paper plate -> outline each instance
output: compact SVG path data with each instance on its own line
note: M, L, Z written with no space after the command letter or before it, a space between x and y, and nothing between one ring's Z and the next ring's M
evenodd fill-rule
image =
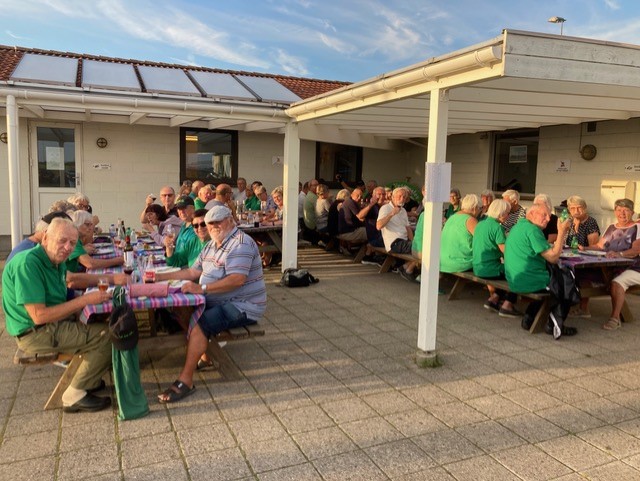
M170 280L169 282L169 286L175 288L180 288L189 281L185 280Z
M606 256L606 252L605 251L589 250L584 250L586 251L582 251L582 254L590 256Z
M113 246L113 244L109 242L105 242L95 243L94 241L93 246L96 248L112 248Z
M578 254L571 252L561 253L560 257L564 259L574 258L578 258L582 257Z
M96 255L100 255L109 254L114 252L113 247L102 247L104 248L100 248L96 249L95 254Z

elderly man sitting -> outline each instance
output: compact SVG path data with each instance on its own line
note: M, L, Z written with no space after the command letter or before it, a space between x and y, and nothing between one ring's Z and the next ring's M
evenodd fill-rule
M163 280L171 278L191 280L182 287L184 293L202 294L206 295L206 307L197 324L192 330L189 337L185 364L177 380L158 397L160 403L166 403L178 401L194 392L193 376L201 357L207 350L209 338L226 329L254 323L263 315L267 301L266 290L258 247L251 237L245 234L237 228L230 209L225 206L214 206L206 215L204 220L212 240L207 244L191 267L172 274L159 274L157 278Z
M385 248L389 252L401 253L410 255L412 251L413 232L409 224L407 213L403 206L409 198L409 191L404 187L399 187L393 190L391 202L380 207L376 226L378 230L381 230ZM399 268L400 274L405 280L414 281L414 272L417 262L409 261Z
M111 364L111 343L104 324L99 323L84 325L75 320L76 314L89 304L97 304L110 300L111 294L97 290L67 301L67 290L65 261L73 250L78 240L78 231L68 219L53 218L43 237L42 243L31 249L20 253L7 263L2 276L3 293L2 302L6 318L6 328L9 335L15 337L18 347L25 352L35 354L55 351L74 354L81 353L83 357L82 363L62 397L64 412L97 411L110 406L110 397L97 397L92 393L104 388L102 377Z
M521 219L513 228L510 235L506 238L504 260L506 277L511 291L515 293L524 293L545 292L550 280L550 276L546 263L556 264L560 257L570 226L570 221L558 222L558 236L551 248L543 232L550 219L550 210L543 204L536 204L531 207L527 213L525 219ZM529 305L521 323L522 328L529 330L537 312L541 306L542 301L534 301ZM563 326L561 334L568 336L577 334L577 330L571 327ZM554 329L549 323L545 328L547 333L552 334Z

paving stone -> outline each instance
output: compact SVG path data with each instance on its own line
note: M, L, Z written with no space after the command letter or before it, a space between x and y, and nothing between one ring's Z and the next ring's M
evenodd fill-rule
M445 430L436 432L428 433L414 438L413 441L424 451L439 464L442 465L478 456L483 454L482 450L463 436L452 430Z
M576 433L602 426L604 422L597 418L572 406L565 405L538 411L537 414L565 430L569 432Z
M416 408L416 404L409 399L402 393L394 390L368 396L367 396L362 399L380 415L385 415L397 412L412 410Z
M375 481L388 479L366 454L361 451L348 453L313 461L313 463L318 470L325 481L343 481L348 479L350 481Z
M562 401L544 392L532 387L520 389L503 393L504 397L518 404L528 410L533 412L552 407L561 405Z
M541 481L556 478L570 473L571 470L543 451L536 447L531 445L526 445L498 452L492 455L495 459L512 472L524 479L534 481Z
M498 394L494 394L489 396L472 399L466 402L467 404L492 419L498 419L524 413L527 412L523 407Z
M159 479L163 479L175 481L187 481L189 478L183 461L179 459L175 459L160 462L156 464L147 465L131 469L123 470L125 480L146 481L155 481Z
M73 426L73 429L62 429L61 436L60 451L64 452L77 450L94 444L105 445L116 442L115 427L113 420L106 419L86 424Z
M435 431L440 431L448 428L441 422L432 415L424 410L420 409L415 409L410 411L405 411L391 414L383 417L405 436L411 437Z
M631 480L640 479L640 470L619 461L617 461L605 465L585 470L583 474L591 481Z
M60 410L51 410L47 411L41 411L23 415L14 415L9 418L4 435L8 437L31 434L44 431L58 430L60 420Z
M313 401L308 396L301 387L295 389L265 393L261 393L262 399L271 411L276 412L284 411L312 405Z
M56 458L52 456L46 456L32 459L25 461L14 462L7 464L3 464L0 468L2 471L2 478L6 480L17 481L31 481L55 479Z
M381 418L369 418L371 419L362 420L344 424L340 426L343 431L360 447L363 448L396 440L403 437L401 433L388 422Z
M452 476L442 468L436 467L423 471L404 475L394 478L394 481L423 481L427 480L432 481L455 481L455 478Z
M524 444L524 440L495 421L488 421L480 423L460 427L455 430L459 433L464 436L479 447L488 452L492 452L517 446Z
M636 418L639 414L632 410L611 401L606 398L594 398L581 402L577 402L573 406L609 424L615 424Z
M531 443L536 443L565 435L567 432L563 429L550 422L534 413L525 413L527 414L518 415L499 420L500 424Z
M215 451L199 455L187 457L186 460L192 481L212 481L239 480L252 475L252 474L242 454L238 448L230 448L230 449Z
M486 396L492 394L490 390L475 382L467 379L468 380L462 380L445 383L439 386L443 390L460 400L466 400Z
M358 398L351 398L322 404L322 409L333 419L335 423L340 424L361 419L365 419L376 415L376 413L362 400Z
M270 471L298 464L304 463L306 459L299 449L291 439L287 437L258 442L251 442L241 446L249 463L253 470L258 473L266 471Z
M455 402L442 405L433 406L428 409L434 416L447 425L452 428L471 424L486 421L488 417L462 402Z
M229 421L254 417L269 414L269 410L262 399L256 395L251 396L238 399L231 399L217 402L218 407L223 418Z
M299 465L293 466L262 473L259 474L258 479L262 481L321 481L321 478L314 466L310 463L307 463Z
M538 443L537 446L562 463L576 471L581 471L607 463L611 462L615 460L612 456L584 441L576 436L570 435Z
M58 479L69 480L84 479L107 473L118 472L120 468L119 464L117 448L115 444L108 445L95 445L87 448L61 454L58 470Z
M293 437L296 442L305 455L311 460L335 455L356 450L357 446L337 427L329 427L331 428L320 429L294 435Z
M236 420L229 422L229 427L238 440L242 444L249 444L256 441L262 441L279 438L286 436L285 429L274 414L247 419Z
M205 453L211 451L230 448L236 445L236 441L232 435L227 425L220 423L221 424L206 425L191 428L179 431L177 433L180 445L185 456L191 456Z
M129 469L150 464L154 464L160 461L179 458L180 454L178 446L176 442L175 434L171 432L157 435L127 440L122 443L122 465L123 469Z
M424 386L406 389L402 391L404 395L422 407L430 408L433 406L440 405L457 401L457 399L435 385L422 385Z
M366 453L383 472L388 476L392 478L411 473L422 471L434 466L434 462L416 445L407 439L380 445L365 449Z
M40 432L22 436L4 437L0 446L0 464L2 464L45 456L52 456L56 454L58 439L58 430L52 431ZM37 450L33 449L35 445L39 448Z
M596 394L573 384L569 382L561 381L560 382L552 383L541 386L538 388L550 395L559 399L568 404L572 404L581 401L596 397Z
M619 459L625 458L634 455L640 454L640 439L637 438L613 426L603 426L603 427L583 432L577 434L578 437Z
M446 466L447 470L454 476L457 481L471 481L484 480L507 481L517 481L521 479L507 469L494 459L486 455L453 463Z

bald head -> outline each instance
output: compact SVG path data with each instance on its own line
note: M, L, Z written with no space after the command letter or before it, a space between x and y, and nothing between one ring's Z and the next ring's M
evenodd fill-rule
M544 230L550 220L550 212L546 205L542 204L535 204L529 208L526 214L526 218L532 223Z

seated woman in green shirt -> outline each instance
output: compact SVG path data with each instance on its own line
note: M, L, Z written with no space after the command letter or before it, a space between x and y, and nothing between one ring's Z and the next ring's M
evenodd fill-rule
M481 211L481 202L479 197L474 194L468 194L463 199L461 203L461 209L447 220L441 234L441 244L440 271L447 273L464 272L472 269L472 241L475 229L478 223L477 217Z
M95 252L92 245L94 232L93 215L86 211L80 210L74 212L70 215L74 225L78 230L79 236L74 250L66 261L66 265L67 271L75 273L85 269L98 269L123 265L124 263L124 257L120 256L109 259L96 259L90 256L88 252Z
M472 261L474 274L479 277L490 279L505 279L504 266L502 259L505 249L506 235L501 224L508 217L511 207L509 203L502 199L496 199L489 206L486 213L487 217L478 224L474 232L472 244ZM522 313L518 312L514 307L518 295L511 293L504 293L497 291L493 286L488 285L490 297L484 304L485 309L497 311L501 317L521 317ZM502 305L499 304L502 299Z
M185 267L191 267L199 255L203 248L210 240L210 236L204 218L207 212L207 209L199 209L194 212L194 216L191 222L196 236L189 238L177 251L174 244L166 245L166 262L168 266Z

